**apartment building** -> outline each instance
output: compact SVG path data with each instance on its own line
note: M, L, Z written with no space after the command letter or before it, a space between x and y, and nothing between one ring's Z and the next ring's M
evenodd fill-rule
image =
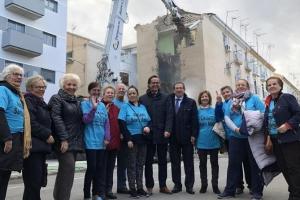
M23 67L25 72L25 79L30 76L36 74L42 75L48 81L48 86L45 95L45 99L48 100L52 95L58 91L59 87L59 78L65 73L66 55L67 0L0 0L0 36L1 40L0 57L0 72L7 65L11 63L16 63Z

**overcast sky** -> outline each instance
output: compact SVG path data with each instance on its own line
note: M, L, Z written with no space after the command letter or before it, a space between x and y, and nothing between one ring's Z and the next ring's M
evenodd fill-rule
M233 23L233 29L240 34L240 20L246 19L242 23L249 23L247 34L247 41L252 45L256 45L253 32L255 31L259 34L263 34L259 38L259 51L277 70L277 72L282 73L288 77L289 73L294 73L300 82L300 10L300 0L173 0L179 7L187 11L198 13L216 13L224 22L226 17L226 11L233 10L239 11L229 13L227 20L230 27L232 24L232 17L238 17ZM72 32L72 27L76 26L74 33L87 37L103 44L105 39L109 15L111 10L112 0L68 0L68 31ZM143 24L150 23L158 16L166 14L166 10L161 0L129 0L128 9L129 22L124 27L123 45L131 44L136 42L136 33L133 27L137 24ZM242 29L242 35L244 38L244 29Z

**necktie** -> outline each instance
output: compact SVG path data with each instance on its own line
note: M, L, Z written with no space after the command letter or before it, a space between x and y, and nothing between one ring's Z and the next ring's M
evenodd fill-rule
M180 101L181 99L180 98L176 98L175 103L175 112L177 113L180 107Z

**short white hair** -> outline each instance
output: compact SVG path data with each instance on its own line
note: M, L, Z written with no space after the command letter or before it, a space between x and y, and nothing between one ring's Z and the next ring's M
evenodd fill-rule
M30 77L26 80L26 91L30 91L32 87L33 87L35 83L39 81L43 81L44 85L47 86L47 83L43 76L39 75L34 75Z
M1 80L6 80L8 75L9 75L17 71L21 71L22 74L24 74L24 69L18 65L16 64L10 64L6 66L3 70L1 74Z
M80 78L77 74L71 73L67 73L65 74L61 77L59 84L60 82L60 88L63 89L63 87L66 81L73 80L75 80L77 84L78 89L81 83Z

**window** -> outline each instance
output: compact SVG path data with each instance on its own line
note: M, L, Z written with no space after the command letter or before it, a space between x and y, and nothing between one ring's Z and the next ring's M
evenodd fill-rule
M121 80L122 83L128 86L129 84L129 74L124 72L120 72L120 76Z
M52 0L45 0L45 7L50 10L54 12L58 12L58 3L56 1Z
M5 67L9 65L10 64L15 64L23 68L23 64L21 63L16 62L7 60L5 60Z
M32 76L35 75L41 74L41 68L28 65L25 65L24 68L24 75L25 79L27 76L27 78Z
M45 32L43 32L43 40L44 44L51 46L56 47L56 36Z
M41 68L41 74L47 82L54 83L55 83L55 71L50 70Z
M25 33L25 25L11 20L8 20L8 29L12 29L19 32Z

